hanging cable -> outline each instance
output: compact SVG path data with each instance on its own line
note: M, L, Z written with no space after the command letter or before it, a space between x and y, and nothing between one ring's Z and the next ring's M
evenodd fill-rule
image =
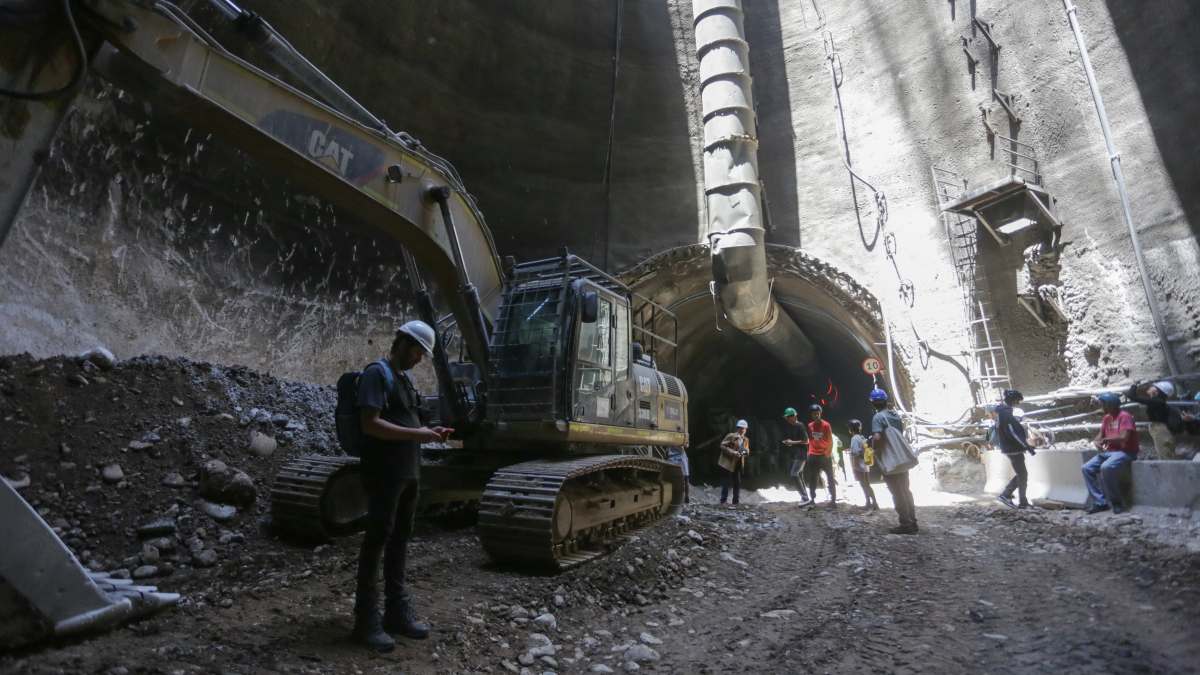
M617 0L614 16L614 43L612 60L613 64L611 76L609 122L607 142L603 173L604 197L604 217L602 225L603 251L601 268L608 270L611 210L611 181L613 148L615 140L615 130L622 40L624 0Z
M844 167L851 177L851 194L855 207L861 238L868 251L873 250L880 234L885 228L888 214L886 195L869 182L854 169L851 161L849 144L840 92L844 77L840 54L836 47L832 32L828 30L823 30L823 44L830 73L832 93L837 114L837 125L843 150L839 154ZM856 180L872 192L876 206L876 228L872 240L868 242L863 227L859 209L856 185Z
M76 64L70 79L65 85L54 89L38 92L23 91L14 89L0 88L0 96L22 100L38 101L57 98L73 91L81 82L88 68L88 58L81 34L78 28L70 0L61 0L60 5L70 31L72 42L76 52Z

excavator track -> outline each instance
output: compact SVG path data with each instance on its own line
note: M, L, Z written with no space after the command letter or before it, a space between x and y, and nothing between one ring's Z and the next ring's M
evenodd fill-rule
M605 553L630 532L677 513L682 505L683 475L676 465L649 457L604 455L562 460L532 461L505 467L496 472L488 483L480 501L477 526L483 547L494 560L539 566L562 570L585 562Z
M272 524L281 532L305 539L319 541L360 531L364 526L367 507L365 494L362 488L358 458L309 454L294 459L283 465L276 476L271 493Z
M361 482L361 460L355 457L308 454L289 461L281 467L275 478L271 493L272 526L283 535L306 541L324 541L362 531L365 527L367 503ZM422 466L422 500L419 516L450 524L467 523L473 518L482 488L491 472L486 468L454 466ZM444 485L448 481L452 484L448 490Z

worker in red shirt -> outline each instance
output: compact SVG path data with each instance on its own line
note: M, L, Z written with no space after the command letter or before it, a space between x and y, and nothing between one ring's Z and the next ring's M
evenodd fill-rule
M1104 412L1101 429L1094 441L1098 454L1082 466L1082 472L1092 500L1092 505L1086 513L1092 514L1112 509L1115 514L1129 510L1120 493L1119 479L1120 471L1137 457L1140 447L1138 433L1132 414L1121 409L1120 396L1113 393L1106 393L1098 396Z
M810 408L810 421L808 425L809 437L809 453L807 462L804 467L805 477L813 503L815 503L816 488L819 483L819 473L824 472L829 494L828 504L832 507L836 507L836 488L832 460L833 432L830 424L822 418L823 410L819 404L812 404Z

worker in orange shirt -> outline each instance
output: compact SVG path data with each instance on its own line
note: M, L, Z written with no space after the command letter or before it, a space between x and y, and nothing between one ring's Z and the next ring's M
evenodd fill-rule
M808 460L805 466L805 476L813 502L815 503L816 489L819 483L819 474L824 471L829 497L828 505L836 507L836 488L832 460L833 432L830 424L822 418L824 409L818 404L812 404L810 408L810 421L808 425L809 437L809 451Z

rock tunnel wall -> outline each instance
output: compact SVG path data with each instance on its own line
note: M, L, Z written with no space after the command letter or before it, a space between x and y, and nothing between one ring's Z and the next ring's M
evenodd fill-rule
M1009 134L1004 112L991 96L992 62L984 36L970 24L971 5L1002 46L995 68L995 88L1011 95L1023 120L1017 138L1034 145L1069 242L1060 275L1070 323L1043 328L1015 303L1020 251L982 246L981 258L1017 386L1032 391L1163 373L1090 97L1062 8L1055 2L748 1L747 28L760 124L760 162L769 202L771 241L832 263L880 301L894 329L921 410L955 417L971 398L961 367L961 299L929 177L931 164L951 169L978 185L1004 174L1002 146L990 154L979 105ZM410 314L398 258L386 245L354 236L354 218L324 205L208 134L157 114L152 102L93 81L66 119L47 164L0 252L0 351L67 352L102 341L122 355L155 351L250 365L290 377L324 382L376 353L389 325ZM357 2L332 5L307 0L291 4L247 1L372 110L455 163L488 219L501 253L526 258L554 254L563 244L616 271L664 250L696 243L701 228L697 107L690 2L442 0L436 3ZM1194 149L1200 104L1192 77L1200 50L1192 41L1198 12L1183 0L1161 2L1151 16L1127 2L1083 0L1079 9L1125 165L1134 211L1179 362L1193 371L1200 351L1197 233L1200 207ZM856 172L887 195L886 231L897 237L896 270L885 254L876 201L862 183L853 184L842 162L847 150ZM825 44L831 35L840 59L842 126L837 115ZM911 309L896 294L899 280L910 279L916 291ZM972 80L960 37L978 64ZM928 356L918 341L960 363Z
M398 258L372 240L350 235L352 220L273 177L264 176L242 153L222 145L219 138L155 115L151 106L109 86L93 82L66 118L39 176L0 253L0 350L39 355L77 352L103 343L122 356L162 353L227 364L236 363L298 379L332 382L340 372L369 360L389 338L391 325L410 314L405 284L398 274Z
M930 165L951 169L978 187L1007 174L1002 143L991 154L979 106L987 108L1001 132L1034 146L1046 188L1057 201L1057 214L1064 223L1061 286L1070 322L1042 328L1016 301L1021 265L1020 250L1000 249L981 234L979 263L995 304L992 324L1006 345L1014 385L1031 392L1072 384L1100 384L1165 373L1081 63L1061 3L971 1L878 3L855 0L831 2L755 2L747 16L755 79L759 100L762 144L775 150L761 157L779 242L797 239L808 253L835 262L882 299L910 356L918 355L917 335L935 350L959 356L962 311L947 238L935 208ZM1180 369L1195 372L1200 349L1195 203L1198 168L1194 154L1196 130L1189 122L1200 110L1192 69L1200 60L1200 52L1189 36L1198 26L1198 10L1187 2L1165 2L1148 12L1138 3L1085 0L1077 5L1125 169L1135 218ZM929 367L911 360L920 408L954 416L956 402L969 399L953 366L934 357ZM886 230L879 232L873 193L849 175L842 162L847 152L856 171L887 196ZM1015 97L1013 107L1022 120L1017 130L991 94L994 88ZM835 53L844 126L837 118L829 55ZM982 30L971 23L972 8L1002 48L994 60ZM911 309L897 297L898 281L910 278L917 292ZM896 234L899 273L884 254L883 233ZM965 50L978 62L972 77Z

